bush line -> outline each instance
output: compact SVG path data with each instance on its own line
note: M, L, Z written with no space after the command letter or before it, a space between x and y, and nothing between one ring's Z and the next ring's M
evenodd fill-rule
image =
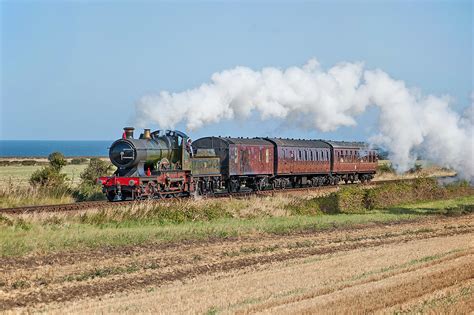
M372 188L364 188L359 186L353 187L343 187L337 192L332 193L325 197L321 197L308 200L299 201L287 205L287 209L294 215L312 215L320 213L326 213L330 214L341 213L364 213L374 209L386 209L398 205L419 202L460 197L470 195L474 193L474 189L465 182L459 182L445 186L439 186L436 180L431 178L418 178L413 181L405 182L388 183Z

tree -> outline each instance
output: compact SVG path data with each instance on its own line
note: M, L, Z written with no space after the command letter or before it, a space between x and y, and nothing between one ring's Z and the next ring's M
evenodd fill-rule
M48 157L49 162L51 167L55 169L58 173L62 168L62 167L66 165L68 163L67 162L64 156L61 152L52 152Z
M29 181L32 186L42 188L48 188L46 191L51 194L63 194L70 190L66 182L66 174L60 173L61 168L66 164L66 160L63 154L59 152L54 152L48 156L48 158L50 165L44 167L40 169L35 171L31 176Z
M81 182L79 186L77 191L76 198L80 200L92 200L103 199L104 197L100 186L95 183L98 177L110 175L113 170L113 166L109 163L98 158L93 158L89 160L89 164L85 170L80 174Z
M66 174L62 174L53 167L51 166L47 166L35 171L30 178L30 182L33 186L46 187L59 187L65 185Z
M85 170L80 174L81 182L82 184L86 184L95 185L98 177L110 175L112 171L112 165L109 163L98 158L91 158L89 164Z

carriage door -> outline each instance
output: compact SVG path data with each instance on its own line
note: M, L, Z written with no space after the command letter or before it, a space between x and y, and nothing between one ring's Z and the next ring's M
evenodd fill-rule
M240 152L240 173L242 174L246 174L249 170L249 154L248 149L244 147L241 147L239 148Z
M296 150L295 150L292 148L289 149L290 154L289 167L289 173L293 173L295 172L296 156Z

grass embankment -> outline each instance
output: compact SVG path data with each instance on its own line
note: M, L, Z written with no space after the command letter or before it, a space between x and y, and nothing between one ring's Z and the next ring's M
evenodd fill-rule
M322 231L328 229L345 227L374 222L390 222L416 219L428 215L458 215L474 211L474 195L471 188L465 187L458 190L463 192L464 196L454 192L445 195L446 200L423 202L412 200L410 204L367 209L361 213L344 213L340 197L348 193L343 190L332 196L321 198L312 198L283 196L247 199L182 201L157 204L142 204L76 213L50 214L32 214L15 217L0 216L0 256L15 256L36 253L58 252L64 250L94 248L106 246L121 246L203 239L248 236L268 233L273 234L281 234L308 231ZM333 204L334 209L328 209L328 202L331 198L337 202Z

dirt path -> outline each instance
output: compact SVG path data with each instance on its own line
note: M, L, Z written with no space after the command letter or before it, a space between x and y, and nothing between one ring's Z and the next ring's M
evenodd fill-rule
M259 236L243 239L215 240L205 242L156 245L117 249L108 249L33 257L0 259L0 310L9 311L46 310L50 312L163 312L217 312L312 313L330 309L336 313L349 311L355 308L370 311L397 310L440 309L465 311L473 309L474 249L474 215L453 218L439 217L414 222L388 225L372 224L363 227L281 236Z

